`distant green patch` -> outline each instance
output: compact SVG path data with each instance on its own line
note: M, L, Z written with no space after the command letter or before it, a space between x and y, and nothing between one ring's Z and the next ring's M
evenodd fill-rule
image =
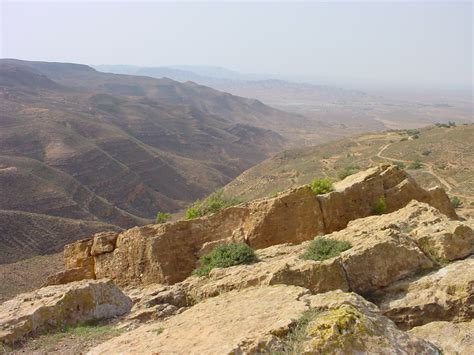
M156 223L159 224L167 222L170 218L171 220L171 215L170 213L158 212L156 216Z
M211 270L215 268L224 268L237 265L245 264L249 264L257 261L257 258L252 248L244 243L230 243L217 246L209 253L200 258L200 267L194 270L193 274L200 276L207 276Z
M408 169L415 170L420 169L424 166L423 165L420 160L416 159L418 160L416 160L410 164L408 165Z
M380 197L376 202L373 208L373 214L380 215L382 215L386 210L386 203L384 197Z
M400 161L396 161L395 163L394 161L394 164L399 170L404 169L405 169L405 165L404 163Z
M350 243L345 241L340 241L322 237L318 237L310 242L308 247L303 255L303 259L308 260L321 261L329 259L338 256L340 253L349 249L352 247Z
M447 125L446 123L436 123L436 126L439 127L449 128L457 126L455 125L457 124L453 121L448 121Z
M349 176L354 174L360 171L360 167L356 165L350 165L339 171L338 176L339 179L342 180Z
M205 216L210 214L215 213L221 210L241 203L240 199L233 198L229 198L224 196L222 191L216 191L203 200L199 200L195 202L187 209L185 214L187 219L192 219Z
M311 189L316 195L329 193L330 192L334 190L333 184L332 183L328 178L323 178L325 179L316 179L312 181L309 185Z
M451 204L454 208L458 208L462 206L462 202L459 197L455 196L450 199Z
M269 198L273 198L278 196L279 193L283 191L284 190L280 188L276 188L272 190L271 190L268 195Z

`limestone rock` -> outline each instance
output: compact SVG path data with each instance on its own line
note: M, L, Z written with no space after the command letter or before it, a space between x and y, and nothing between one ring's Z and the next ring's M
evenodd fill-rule
M443 351L443 354L450 355L470 355L474 354L474 320L456 323L443 321L429 323L425 325L416 327L410 330L408 333L420 338L424 339L434 344Z
M92 257L93 256L111 252L115 249L117 237L118 237L118 233L112 231L108 232L95 233L92 238L93 242L90 253Z
M114 243L115 235L108 237L94 237L93 241L84 242L68 246L66 269L75 268L82 264L93 265L95 278L110 278L120 285L162 283L171 284L182 281L189 276L198 263L199 257L218 244L233 241L245 242L255 249L265 248L274 245L286 243L296 244L312 239L317 235L327 234L345 228L350 221L372 215L375 203L382 197L386 199L388 213L406 205L413 199L426 202L438 207L446 215L452 217L456 216L447 196L442 190L425 191L406 173L391 166L384 165L354 175L337 184L335 191L325 195L315 196L307 185L281 194L274 198L258 200L223 210L213 215L196 219L134 228L120 233ZM71 256L73 252L78 253L76 257Z
M76 281L91 279L95 279L95 275L94 271L90 268L86 267L80 267L78 268L73 268L65 270L47 277L47 278L42 286L44 287L54 285L59 285L68 283Z
M126 296L110 281L82 281L69 283L67 285L51 286L45 287L29 293L22 294L0 305L0 342L10 343L16 341L29 334L51 329L58 328L87 321L105 319L121 315L129 311L132 305L131 300Z
M399 281L383 290L383 294L378 302L383 313L390 318L402 329L407 329L435 321L453 321L458 322L471 320L474 316L474 256L463 260L457 261L441 269L424 276Z
M91 350L90 354L140 353L179 354L244 354L271 353L285 350L289 344L287 336L295 328L297 321L311 309L318 310L313 312L307 330L307 340L302 339L297 340L311 353L326 353L329 348L336 353L356 353L360 351L385 354L400 353L410 353L437 354L436 348L430 343L413 337L397 329L390 320L380 315L376 307L354 294L345 294L341 292L330 292L318 297L309 295L307 290L299 287L282 285L246 289L238 292L234 291L206 300L163 322L149 324L110 340ZM316 341L321 336L320 327L328 334L325 342ZM327 314L339 313L341 317L328 317ZM347 339L341 345L341 338ZM352 336L358 337L355 341Z
M93 266L94 261L91 255L91 250L93 241L90 239L83 239L85 240L80 240L73 243L69 244L64 247L64 256L66 269L79 268L84 267L88 267Z
M310 298L310 308L318 310L311 317L305 331L306 339L298 348L298 353L311 354L353 354L358 353L381 354L400 354L404 353L415 354L438 354L436 347L425 341L398 330L394 323L387 318L382 316L376 306L355 293L345 293L338 291L334 291L314 296Z

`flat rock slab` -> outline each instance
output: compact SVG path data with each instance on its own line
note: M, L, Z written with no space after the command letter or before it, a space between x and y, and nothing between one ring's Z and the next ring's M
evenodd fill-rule
M309 294L308 290L295 286L275 285L230 292L202 302L166 321L149 324L110 340L91 350L89 354L135 354L139 353L158 354L241 354L274 353L294 351L300 347L307 353L353 353L366 352L382 354L405 353L438 354L436 347L430 343L411 336L397 329L393 322L380 314L377 307L356 294L334 291L314 296ZM293 332L298 321L304 314L309 320L304 337L296 341L290 341L288 335Z

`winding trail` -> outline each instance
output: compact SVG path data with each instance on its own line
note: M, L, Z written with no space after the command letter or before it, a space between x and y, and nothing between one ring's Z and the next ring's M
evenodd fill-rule
M454 187L444 178L438 175L434 170L432 164L428 163L422 163L426 167L424 171L434 177L444 185L446 192L450 194ZM412 163L414 161L400 159L396 159L382 155L385 150L394 143L387 143L377 152L376 156L379 158L395 162ZM465 198L470 200L474 199L474 196L465 195L457 194L456 192L456 196Z

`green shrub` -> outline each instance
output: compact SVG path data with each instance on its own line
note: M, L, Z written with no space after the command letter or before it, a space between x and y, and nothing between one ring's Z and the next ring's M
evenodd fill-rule
M330 192L334 190L332 182L328 179L326 178L324 179L316 179L312 181L309 185L311 189L316 195L323 194Z
M351 248L351 244L348 242L335 240L322 237L318 237L311 242L303 255L303 259L308 260L322 261L328 259L332 258L338 255L342 252Z
M348 176L352 175L356 173L360 170L360 167L355 165L350 165L346 167L338 173L338 178L341 180L345 179Z
M452 197L450 201L451 201L451 205L455 208L457 208L461 207L462 203L462 201L458 198L460 197L455 196L453 197Z
M405 164L404 163L400 161L396 161L395 163L394 161L394 165L400 170L405 168Z
M235 198L228 198L224 196L222 191L216 191L203 200L199 200L195 202L187 209L185 214L187 219L193 219L199 217L205 216L210 214L215 213L225 208L233 206L240 203L241 201Z
M158 212L156 216L156 223L159 224L167 222L170 218L171 220L171 214L162 212Z
M474 206L474 201L470 202L470 205L473 206Z
M381 215L381 214L385 213L386 209L386 203L384 197L380 197L375 204L373 208L373 213L377 215Z
M229 243L227 244L223 244L216 247L209 253L200 258L200 267L194 270L193 274L200 276L208 275L211 270L215 268L224 268L236 265L254 263L257 259L255 253L246 243Z
M402 141L406 141L409 139L406 137L404 137L400 139L401 143Z
M423 165L422 164L420 161L420 160L417 159L417 160L413 162L410 165L409 163L408 169L416 170L417 169L421 169Z

